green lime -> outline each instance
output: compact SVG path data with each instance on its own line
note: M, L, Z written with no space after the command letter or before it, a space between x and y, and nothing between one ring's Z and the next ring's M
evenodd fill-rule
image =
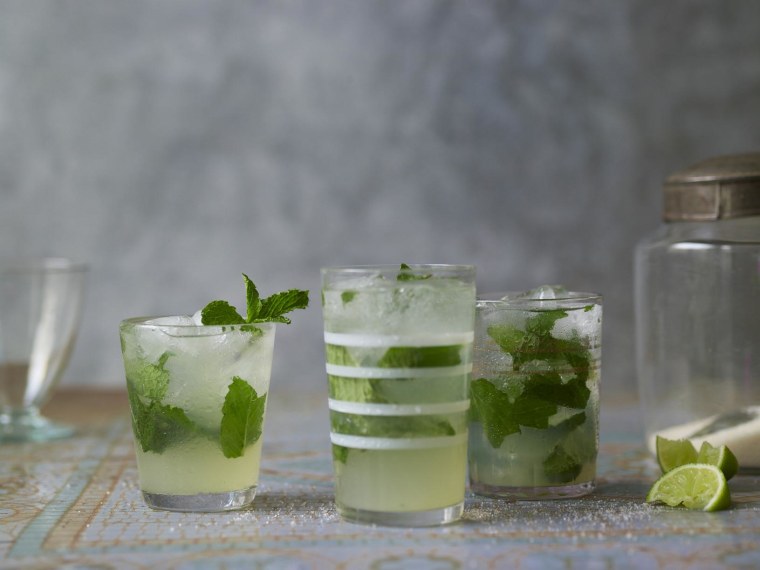
M704 464L688 464L677 467L661 476L653 485L646 497L646 502L662 502L673 507L682 505L690 509L697 509L705 511L716 511L728 508L731 502L729 489L723 472L717 466Z
M689 439L671 440L658 436L656 437L656 444L657 460L663 473L667 473L677 467L687 464L696 462L697 456L697 451Z
M696 459L696 463L703 463L716 466L724 473L726 480L731 479L738 471L738 461L736 457L727 446L723 445L719 447L714 447L705 441L702 445Z

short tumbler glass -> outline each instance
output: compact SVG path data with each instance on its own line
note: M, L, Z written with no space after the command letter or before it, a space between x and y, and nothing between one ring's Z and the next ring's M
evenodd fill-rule
M463 509L466 475L468 381L471 370L471 349L474 336L475 271L472 266L433 265L352 267L323 269L323 307L336 504L344 520L395 526L428 526L452 522L460 518Z
M222 511L242 508L253 502L258 481L264 416L273 356L275 325L271 323L224 326L197 326L187 317L130 318L121 323L120 332L141 490L146 503L153 508L177 511Z
M79 325L83 299L84 284L87 270L85 265L61 258L32 258L28 259L0 261L0 441L43 441L70 436L74 430L71 426L54 423L40 414L40 409L47 401L65 369L73 349Z
M470 394L472 404L469 434L469 473L471 489L478 494L516 499L546 499L578 497L594 490L598 447L598 423L601 346L602 300L598 294L562 291L551 299L537 299L528 294L495 294L480 296L478 301L473 369Z

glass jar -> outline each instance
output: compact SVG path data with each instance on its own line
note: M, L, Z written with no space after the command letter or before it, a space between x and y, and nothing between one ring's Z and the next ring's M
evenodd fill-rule
M636 358L639 392L648 446L654 454L656 434L672 439L690 438L698 449L704 440L716 445L726 444L735 453L743 471L760 470L760 153L718 157L704 161L668 177L664 185L664 226L636 247L635 262Z

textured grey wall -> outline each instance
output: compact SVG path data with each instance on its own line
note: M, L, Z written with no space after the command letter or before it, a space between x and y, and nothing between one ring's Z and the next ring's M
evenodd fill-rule
M264 293L295 286L312 289L313 307L294 316L294 325L278 330L273 389L322 390L324 385L318 270L322 265L387 262L477 263L480 290L503 290L557 282L605 293L605 395L633 390L631 255L634 242L658 224L660 180L669 172L709 155L760 148L760 1L449 1L359 2L355 0L250 1L176 0L0 0L0 255L66 254L92 264L83 327L65 383L122 385L117 326L121 318L142 314L190 313L215 297L243 303L241 271L251 274Z

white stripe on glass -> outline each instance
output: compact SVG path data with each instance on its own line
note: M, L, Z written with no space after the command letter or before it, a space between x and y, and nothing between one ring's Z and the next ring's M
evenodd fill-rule
M326 370L328 375L345 377L362 378L426 378L448 376L455 376L469 374L472 370L472 363L443 367L413 368L391 368L357 367L338 365L327 363Z
M467 434L464 433L452 436L417 438L388 438L360 436L331 433L331 443L348 448L374 450L386 450L417 449L447 447L462 444L467 441Z
M329 409L335 412L376 416L406 416L440 414L463 412L469 409L470 405L469 400L439 403L415 404L389 404L356 402L332 399L328 399Z
M475 333L471 332L432 334L406 335L385 335L324 332L324 339L327 344L352 347L414 347L447 346L473 343Z

